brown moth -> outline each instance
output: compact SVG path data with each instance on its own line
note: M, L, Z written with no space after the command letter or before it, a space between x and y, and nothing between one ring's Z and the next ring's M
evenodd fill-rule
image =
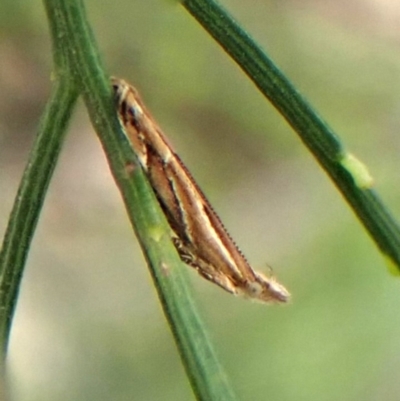
M172 148L165 136L143 103L136 89L122 79L112 78L112 83L115 95L119 119L126 135L150 183L173 232L173 242L182 261L195 268L200 275L231 293L264 302L287 302L290 297L289 292L273 278L253 270L229 235L201 190L179 157Z

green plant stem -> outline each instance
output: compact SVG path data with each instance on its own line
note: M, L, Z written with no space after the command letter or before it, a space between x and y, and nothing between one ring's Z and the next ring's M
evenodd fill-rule
M66 80L56 82L42 119L36 140L31 152L27 166L23 175L7 228L0 256L0 338L2 350L2 358L5 358L12 320L25 263L47 189L54 170L55 164L62 146L68 122L78 95L71 83Z
M163 214L130 146L121 130L117 117L109 83L102 66L94 39L89 26L81 0L44 0L54 41L64 37L68 38L67 48L62 50L69 58L69 64L78 86L82 88L84 100L89 111L90 116L104 149L112 172L122 195L130 219L141 245L146 258L167 319L169 323L186 370L196 396L200 400L235 400L235 396L222 368L219 363L206 333L188 289L185 270L170 239L170 229ZM54 46L61 50L62 46Z
M78 92L68 74L67 57L62 51L56 51L53 41L54 86L39 126L39 130L20 184L6 231L0 254L0 341L2 362L5 360L12 322L25 263L46 193L60 152L74 105L78 97ZM60 37L57 43L61 47L65 46L66 37Z
M336 135L318 115L266 54L254 41L232 18L219 4L212 0L183 0L182 4L239 65L260 90L286 119L331 178L383 253L390 257L393 262L400 268L400 228L376 193L372 189L360 187L349 170L342 163L343 158L347 156L343 146Z

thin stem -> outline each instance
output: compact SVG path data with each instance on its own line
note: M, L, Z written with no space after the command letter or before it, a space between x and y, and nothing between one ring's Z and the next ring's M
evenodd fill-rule
M62 79L55 84L40 125L39 132L29 158L15 201L6 232L0 256L0 337L3 360L6 353L12 320L18 296L18 292L27 256L42 206L64 139L68 122L77 99L77 92L72 83Z
M144 252L163 307L189 378L196 396L199 400L234 400L235 396L222 368L217 359L190 294L186 278L186 273L171 242L170 231L163 214L130 146L127 142L118 122L109 82L106 76L99 57L96 44L87 21L82 1L78 0L45 0L46 6L54 42L64 35L69 38L64 53L69 55L69 64L74 75L78 86L82 88L84 100L89 111L90 117L104 148L112 172L123 197L128 214Z
M385 254L400 268L400 228L374 190L371 189L372 181L363 179L368 173L365 166L345 150L337 135L331 129L318 115L304 98L267 55L255 42L233 19L220 5L213 0L183 0L182 4L239 65L260 90L286 119L331 178L380 249ZM360 180L360 166L362 171Z

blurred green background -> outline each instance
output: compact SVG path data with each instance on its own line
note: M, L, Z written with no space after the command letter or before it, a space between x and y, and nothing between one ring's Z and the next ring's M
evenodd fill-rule
M129 0L109 2L86 0L87 10L109 73L133 82L253 266L266 271L267 262L293 295L292 304L283 307L258 305L229 295L191 272L192 286L216 348L241 400L398 400L400 360L400 279L390 275L383 259L334 186L288 126L235 65L181 6L166 0ZM15 401L77 400L189 400L194 398L183 370L144 261L100 146L81 103L75 114L46 202L26 267L12 333L8 360L10 385ZM379 192L396 216L400 216L400 161L399 114L400 72L399 31L400 6L397 2L373 0L290 1L224 0L223 4L257 40L336 131L350 150L369 166ZM45 13L41 2L3 0L0 6L0 231L4 232L16 191L50 89L51 53Z

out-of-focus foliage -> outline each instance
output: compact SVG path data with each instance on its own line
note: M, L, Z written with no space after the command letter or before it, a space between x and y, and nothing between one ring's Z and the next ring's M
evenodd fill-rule
M243 74L182 8L163 0L106 2L86 1L88 12L110 74L127 78L140 89L145 100L221 216L224 223L254 266L272 265L277 276L293 293L293 303L286 307L268 307L236 299L192 274L192 281L221 358L242 400L397 400L400 347L399 281L388 273L381 255L327 178L296 137ZM10 344L9 369L14 398L19 401L54 400L187 400L192 396L149 277L101 149L83 110L77 112L50 190L27 265ZM336 1L274 1L268 2L231 0L223 3L269 53L338 133L353 152L368 165L378 189L394 212L400 215L398 183L400 141L397 134L400 57L396 47L399 35L390 25L400 8L388 10L388 2ZM40 2L3 2L0 14L0 230L4 230L32 138L49 91L51 72L51 55L45 15Z

